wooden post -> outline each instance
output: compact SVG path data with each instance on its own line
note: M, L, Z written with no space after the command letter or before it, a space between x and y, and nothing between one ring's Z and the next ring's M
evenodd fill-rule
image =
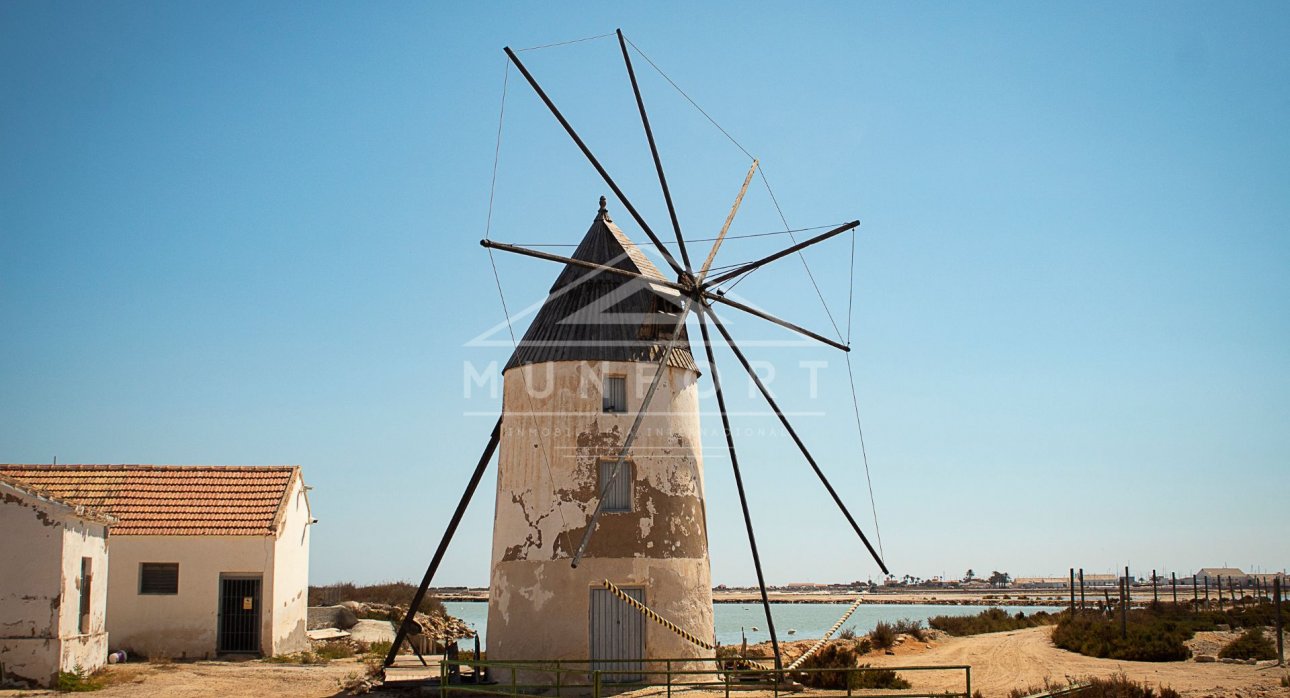
M1069 589L1070 593L1070 609L1072 617L1074 616L1076 610L1075 601L1075 569L1070 567L1070 585Z
M1154 568L1152 571L1152 580L1153 600L1153 604L1158 603L1157 572Z
M1222 575L1217 575L1217 598L1218 608L1221 610L1223 606L1223 594Z
M1080 602L1080 610L1086 609L1085 588L1083 570L1081 567L1079 570Z
M1205 594L1204 599L1205 607L1208 608L1210 600L1209 585L1209 577L1210 576L1206 575L1204 580L1205 586Z
M1127 615L1129 603L1129 580L1127 574L1127 566L1126 569L1126 575L1122 582L1122 591L1121 616L1121 624L1122 638L1127 639Z
M1277 637L1278 666L1285 666L1284 652L1283 621L1281 604L1282 590L1282 586L1280 576L1274 578L1273 583L1273 601L1276 618L1275 625Z
M1171 572L1171 586L1172 590L1173 604L1176 606L1178 602L1177 595L1177 587L1176 572Z

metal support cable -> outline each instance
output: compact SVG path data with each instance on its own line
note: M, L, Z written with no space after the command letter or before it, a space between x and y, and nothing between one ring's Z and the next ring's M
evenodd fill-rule
M486 222L485 239L487 240L491 232L491 221L495 199L496 181L500 158L500 148L502 141L505 107L508 85L510 62L506 61L503 86L489 196L489 201ZM514 350L518 351L518 344L494 256L491 248L486 247L500 301ZM530 410L530 417L536 429L537 425L536 419L533 415L537 412L529 385L525 366L518 366L519 371ZM554 488L555 483L549 450L549 446L544 443L543 447L540 451L544 468ZM558 502L554 502L554 508L561 521L565 547L569 547L568 525Z

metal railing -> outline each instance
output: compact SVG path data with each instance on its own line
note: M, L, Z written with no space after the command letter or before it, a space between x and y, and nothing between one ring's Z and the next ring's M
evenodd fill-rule
M722 665L738 660L690 658L664 658L620 662L581 660L517 660L497 661L445 658L440 665L440 697L445 698L450 694L474 694L494 696L589 696L596 698L645 687L662 687L670 698L674 689L701 688L710 691L724 689L726 698L734 691L757 689L768 691L777 698L781 694L801 691L790 682L813 683L811 675L829 674L831 682L840 682L839 686L811 689L814 694L878 697L948 697L971 698L971 667L967 665L871 666L785 670L777 672L755 669L741 669ZM904 677L883 675L879 672L931 672L962 671L962 690L898 688L882 685L896 682ZM461 682L462 668L469 668L473 681ZM631 665L624 668L592 668L606 665Z

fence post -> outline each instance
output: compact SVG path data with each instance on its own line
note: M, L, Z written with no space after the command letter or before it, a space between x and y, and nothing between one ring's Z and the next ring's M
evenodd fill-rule
M1072 617L1074 617L1076 608L1075 605L1075 572L1074 568L1070 568L1070 609Z
M1080 604L1079 605L1081 610L1086 609L1085 588L1083 569L1081 567L1079 570Z
M1122 583L1121 621L1122 638L1127 639L1127 616L1129 601L1129 580L1126 573Z
M1278 665L1285 666L1284 651L1283 626L1282 607L1281 603L1282 597L1282 586L1280 576L1274 578L1273 587L1273 599L1276 618Z
M729 698L730 692L730 685L731 673L738 669L731 668L725 672L724 676L725 680L725 698Z
M969 664L963 668L965 668L965 698L971 698L971 668Z
M1177 587L1176 572L1171 572L1171 584L1173 603L1176 606L1178 602L1177 599Z
M446 662L441 660L440 665L440 698L446 698L447 693L448 679L447 665Z
M1205 589L1204 602L1207 609L1209 606L1210 600L1209 577L1207 574L1204 579Z
M1153 604L1158 602L1158 593L1157 576L1157 572L1154 568L1152 571L1152 580L1153 600Z
M599 670L593 670L593 698L600 698L601 692L601 675Z
M517 678L516 667L512 665L511 670L511 695L516 697L517 693Z

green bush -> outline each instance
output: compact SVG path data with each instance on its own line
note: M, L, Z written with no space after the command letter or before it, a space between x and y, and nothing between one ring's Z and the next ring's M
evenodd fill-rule
M955 616L945 615L928 618L928 626L955 636L962 636L1016 630L1055 623L1060 615L1040 612L1028 616L1023 612L1011 615L1001 608L990 608L972 616Z
M1223 647L1219 653L1219 657L1223 658L1264 660L1276 658L1275 646L1264 634L1260 628L1250 628L1238 638Z
M880 621L870 633L868 637L875 648L885 650L892 648L894 646L897 634L893 625Z
M1122 635L1119 621L1096 613L1084 613L1062 618L1053 632L1052 640L1056 646L1088 656L1135 661L1178 661L1188 659L1191 651L1183 644L1195 632L1185 624L1151 615L1147 612L1135 611L1126 637Z

